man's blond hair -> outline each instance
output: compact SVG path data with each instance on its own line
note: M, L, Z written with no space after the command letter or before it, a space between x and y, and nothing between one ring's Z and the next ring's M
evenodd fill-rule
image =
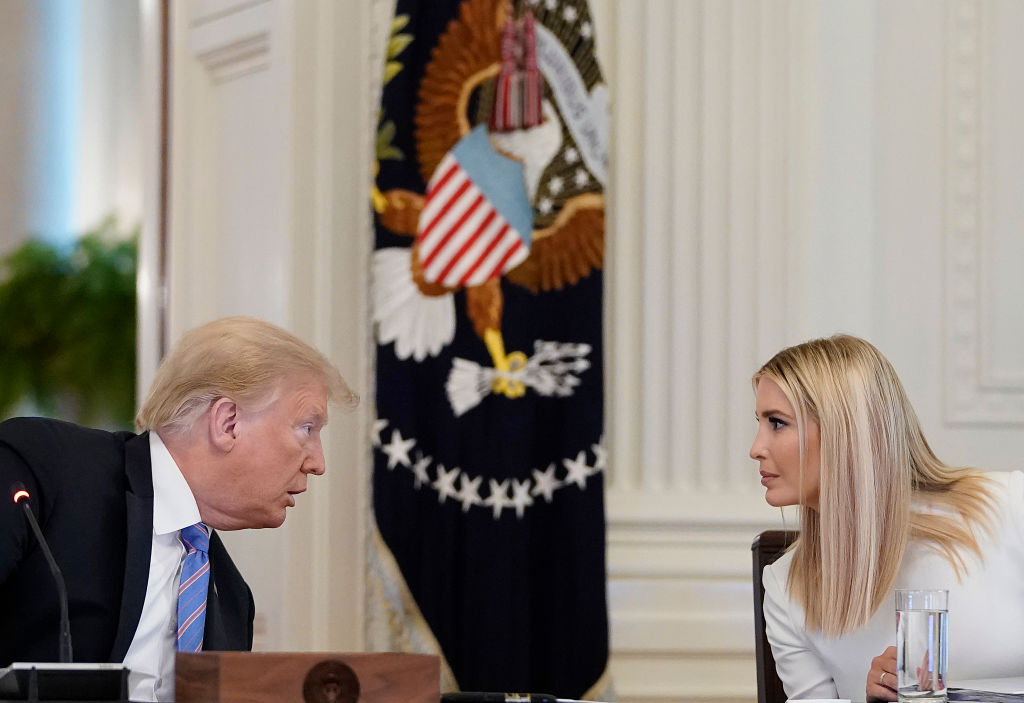
M322 384L327 391L329 400L350 406L359 402L336 368L321 353L292 334L268 322L251 317L235 316L212 321L186 333L163 360L157 371L148 396L135 418L135 424L140 431L149 430L177 433L188 431L196 420L218 398L227 397L245 407L256 407L270 398L284 380L309 378Z

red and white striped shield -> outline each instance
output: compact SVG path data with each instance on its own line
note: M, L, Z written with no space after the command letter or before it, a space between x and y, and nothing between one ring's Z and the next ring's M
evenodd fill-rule
M485 126L479 126L457 144L442 160L428 185L425 205L420 215L417 242L419 257L426 281L450 287L479 285L506 272L520 263L528 256L533 213L525 191L521 164L497 153L490 144Z

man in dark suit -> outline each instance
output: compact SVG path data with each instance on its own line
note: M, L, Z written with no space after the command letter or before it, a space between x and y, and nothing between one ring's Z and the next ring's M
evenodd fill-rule
M325 471L320 432L326 423L328 401L357 402L334 366L321 354L282 329L253 318L235 317L215 321L187 333L160 365L148 397L135 420L141 434L95 430L42 418L18 418L0 423L0 488L23 487L31 496L31 507L66 579L75 661L124 662L132 671L129 684L131 700L173 700L173 662L176 649L248 650L252 647L254 606L250 592L215 531L280 526L297 493L305 491L308 475ZM0 667L15 661L58 661L59 604L53 579L20 505L9 499L0 502ZM179 613L179 592L194 582L200 599L188 617ZM198 527L210 542L194 549L186 535Z

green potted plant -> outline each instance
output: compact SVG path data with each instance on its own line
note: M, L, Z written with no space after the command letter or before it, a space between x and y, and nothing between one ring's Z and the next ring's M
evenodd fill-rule
M129 430L135 410L137 232L127 236L117 231L115 219L109 218L67 247L32 238L0 260L0 418L27 413L57 417L88 425Z

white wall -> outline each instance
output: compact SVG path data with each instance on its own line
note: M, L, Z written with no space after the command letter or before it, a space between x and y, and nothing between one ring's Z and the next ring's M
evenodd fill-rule
M757 366L785 344L842 330L866 336L890 356L902 376L934 447L946 460L1005 470L1017 466L1024 433L1024 322L1015 309L1024 292L1017 268L1022 258L1022 93L1015 89L1024 7L1013 0L830 0L592 0L600 54L612 93L613 124L606 299L609 473L609 587L615 684L621 701L748 701L755 698L749 544L760 529L781 524L780 514L765 507L747 450L754 429L749 378ZM369 397L372 380L365 284L371 235L367 200L376 94L388 0L197 0L173 4L173 99L170 291L171 337L211 317L243 311L278 321L329 351L359 390ZM253 580L263 628L257 644L266 649L358 649L362 644L361 566L369 468L366 403L356 416L331 420L328 471L280 531L232 536L231 548ZM277 556L296 568L287 576L267 566Z
M142 185L140 177L139 60L138 4L132 0L89 0L87 5L77 0L5 0L0 3L0 93L3 97L0 125L0 256L35 234L63 243L93 228L109 215L117 216L123 233L139 225L142 207Z

